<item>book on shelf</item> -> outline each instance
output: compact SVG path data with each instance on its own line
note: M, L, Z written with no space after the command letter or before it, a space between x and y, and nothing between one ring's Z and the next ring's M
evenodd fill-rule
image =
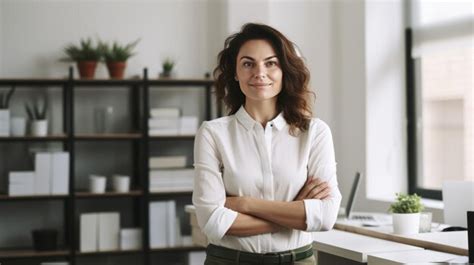
M19 196L32 195L36 192L34 190L35 172L33 171L11 171L13 172L9 172L9 183L8 194L11 196Z
M149 220L149 239L151 248L160 248L171 247L181 245L180 230L179 222L176 216L176 203L173 199L169 201L163 201L151 202L149 205L149 213L150 211Z
M51 183L51 194L56 195L65 195L69 193L69 152L52 152L51 163L52 172Z
M194 116L184 116L180 118L180 134L186 135L191 134L196 134L198 127L198 117Z
M21 172L10 172L9 177L9 195L13 196L18 195L67 195L69 192L69 152L37 152L35 155L35 171Z
M197 132L198 126L198 117L194 116L184 116L171 119L167 118L162 120L155 118L149 120L149 135L154 136L162 136L185 135L193 135Z
M98 251L104 251L119 250L119 245L120 223L120 214L117 212L112 212L108 213L98 213L99 231Z
M177 118L151 118L148 120L148 124L149 128L157 128L157 129L161 128L178 129L180 126L180 119L176 117Z
M175 169L167 169L151 170L149 173L149 192L184 192L193 191L194 169L184 168L177 168Z
M163 128L151 128L153 129L149 129L149 135L152 136L176 136L180 135L179 130L178 128L173 129Z
M142 249L142 229L140 228L124 228L120 230L120 249L123 250L137 250Z
M96 252L98 249L98 241L97 237L98 223L98 214L94 213L86 213L80 215L80 248L79 248L81 252Z
M152 177L160 178L181 179L193 178L194 176L194 169L192 168L174 168L170 169L158 169L150 170L149 172L149 176Z
M156 157L150 157L149 160L149 168L152 169L174 168L182 168L186 166L186 156L158 156Z
M120 214L117 212L101 212L99 213L85 213L80 215L80 251L85 253L90 252L104 251L119 250L120 220Z
M39 152L35 154L35 170L36 174L35 179L35 195L49 195L51 192L50 185L51 171L52 173L51 166L51 153L47 152Z
M151 108L150 111L150 116L154 118L175 118L180 117L181 113L180 109L178 108Z

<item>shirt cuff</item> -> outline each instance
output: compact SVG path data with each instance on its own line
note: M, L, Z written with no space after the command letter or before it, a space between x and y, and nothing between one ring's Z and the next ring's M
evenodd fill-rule
M211 241L217 241L221 240L233 223L237 217L238 212L232 210L224 207L219 207L213 212L203 230L203 231L209 239Z
M306 226L307 224L306 230L311 232L320 231L322 226L322 221L324 217L321 209L322 205L322 201L317 199L305 199L307 200L302 200L304 201L306 217Z

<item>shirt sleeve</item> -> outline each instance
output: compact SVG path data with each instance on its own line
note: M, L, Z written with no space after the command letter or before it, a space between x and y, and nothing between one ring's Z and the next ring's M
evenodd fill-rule
M204 122L196 134L194 148L194 163L195 173L193 197L192 196L193 203L196 208L196 214L198 223L201 229L211 242L220 240L225 234L237 217L237 212L225 207L226 193L222 177L221 166L221 159L217 149L216 143L209 126L208 122Z
M307 231L326 231L332 229L336 221L342 197L338 187L333 141L330 129L327 124L320 120L316 120L313 125L317 128L313 128L308 165L308 176L313 177L317 177L328 183L331 190L330 195L325 200L313 199L308 199L304 200L306 216Z

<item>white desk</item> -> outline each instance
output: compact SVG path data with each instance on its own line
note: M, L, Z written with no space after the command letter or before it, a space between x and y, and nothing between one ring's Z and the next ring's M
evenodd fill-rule
M367 257L369 254L404 251L422 250L422 248L366 236L353 233L335 230L332 230L327 232L319 232L313 233L314 244L314 248L317 252L318 264L347 264L351 263L354 264L367 263ZM332 256L327 256L326 254L330 254Z
M390 252L373 254L369 254L367 260L369 265L394 265L419 264L438 263L451 261L462 262L468 262L468 257L459 256L442 252L433 251L429 250L412 250L414 251Z
M363 227L360 223L349 221L340 220L335 224L335 229L359 234L377 238L420 247L436 251L449 253L457 255L468 256L468 246L467 231L445 232L440 232L422 233L414 235L399 235L393 234L393 230L391 225L378 227Z

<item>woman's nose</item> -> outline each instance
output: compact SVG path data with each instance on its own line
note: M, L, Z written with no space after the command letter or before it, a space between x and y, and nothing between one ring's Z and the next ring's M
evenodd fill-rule
M258 65L253 69L255 70L254 73L254 77L258 79L261 78L265 78L266 74L266 70L264 66L262 65Z

